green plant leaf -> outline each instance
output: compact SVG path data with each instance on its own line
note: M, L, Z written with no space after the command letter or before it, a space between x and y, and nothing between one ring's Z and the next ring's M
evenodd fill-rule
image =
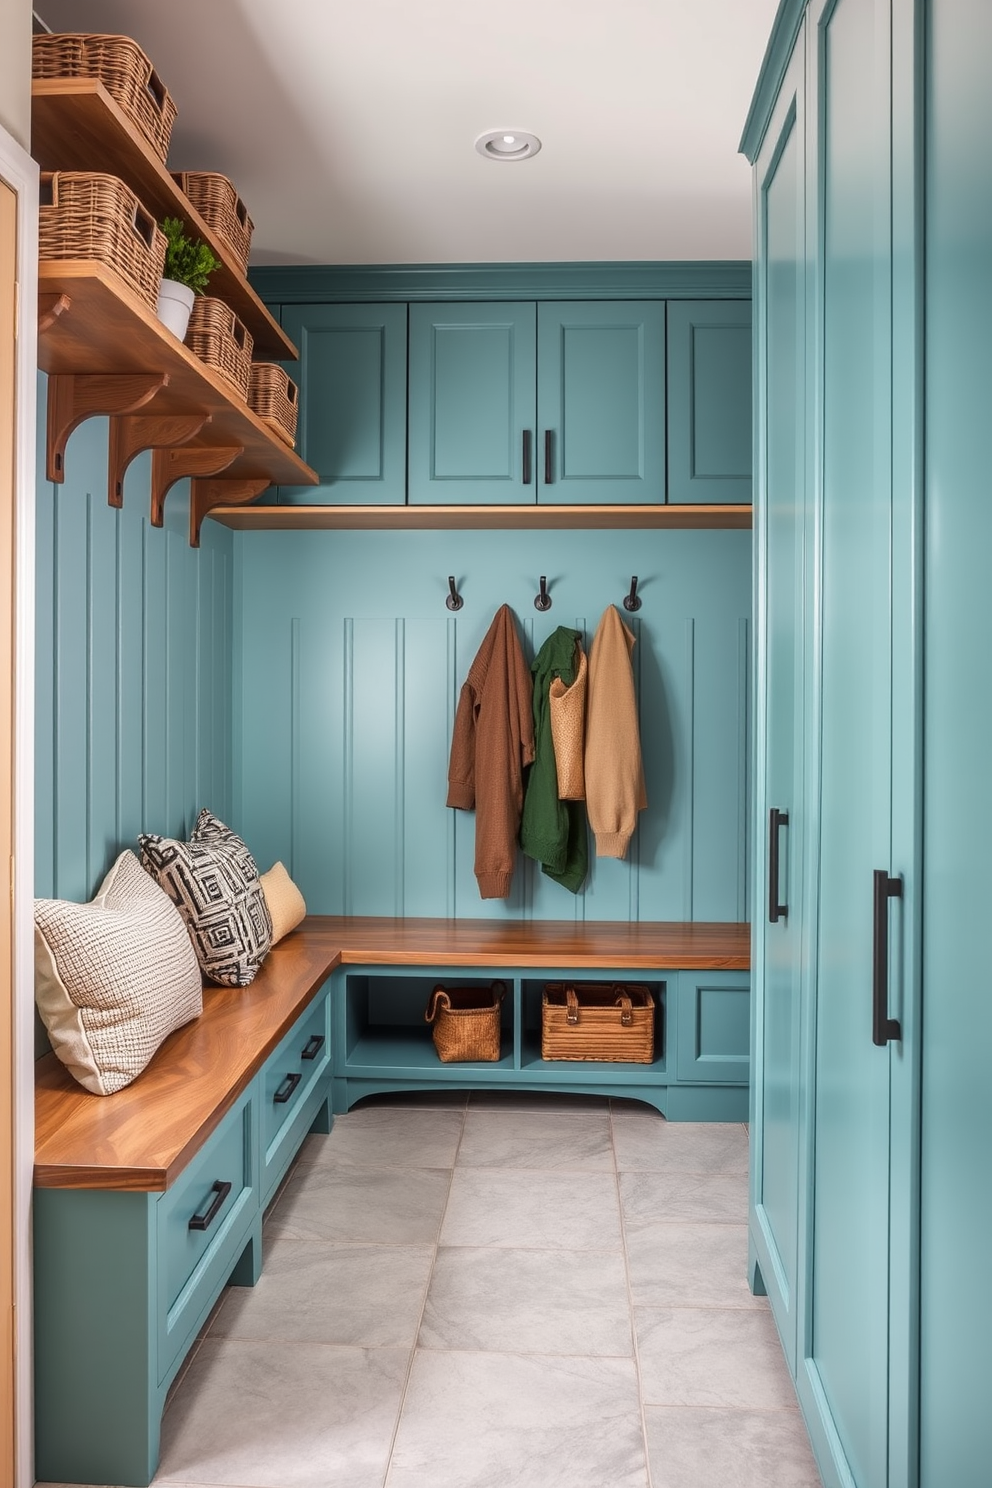
M189 287L201 295L207 287L210 277L221 265L208 246L199 239L192 239L186 236L186 224L181 218L166 217L161 224L167 243L164 271L164 277Z

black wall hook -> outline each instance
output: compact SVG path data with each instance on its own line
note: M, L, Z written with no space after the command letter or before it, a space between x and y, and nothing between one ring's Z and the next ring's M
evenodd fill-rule
M449 593L445 600L446 607L453 612L459 610L463 607L464 601L462 596L458 593L454 576L448 576Z
M549 594L547 586L547 577L542 575L539 580L540 584L540 592L535 598L534 602L535 608L542 612L549 610L552 605L552 600Z
M630 612L639 610L643 604L637 593L638 578L636 575L631 578L631 585L629 594L624 597L623 603L624 609Z

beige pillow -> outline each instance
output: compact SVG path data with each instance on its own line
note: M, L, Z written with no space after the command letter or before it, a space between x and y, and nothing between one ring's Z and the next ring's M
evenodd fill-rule
M301 892L289 876L281 861L274 864L269 871L261 875L260 879L272 922L272 944L276 943L298 925L306 915L306 905Z
M108 1095L127 1085L144 1069L166 1036L201 1013L203 979L181 915L165 893L145 872L132 851L119 855L92 902L84 903L45 899L35 900L35 970L37 1003L55 1052L76 1080L93 1094Z

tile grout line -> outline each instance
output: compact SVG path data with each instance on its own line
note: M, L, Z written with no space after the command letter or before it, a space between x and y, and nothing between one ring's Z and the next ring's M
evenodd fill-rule
M652 1470L649 1450L643 1392L639 1344L636 1330L627 1243L625 1218L620 1178L620 1171L616 1153L613 1103L611 1099L608 1111L611 1149L613 1157L614 1175L616 1187L627 1304L628 1319L635 1372L638 1408L645 1467L645 1481L648 1488L652 1488Z

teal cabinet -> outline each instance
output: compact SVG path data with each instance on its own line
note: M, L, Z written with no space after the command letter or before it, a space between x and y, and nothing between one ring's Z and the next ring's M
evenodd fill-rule
M665 498L665 303L616 301L425 305L410 306L409 499L411 503L539 502L565 504L661 503Z
M288 305L283 312L283 326L300 351L300 361L289 371L299 381L298 452L320 476L319 487L280 488L278 501L293 504L402 504L406 498L407 309L401 304Z
M668 376L668 501L672 503L717 504L751 503L752 496L752 359L751 304L746 301L673 301L668 304L667 354Z
M683 971L678 974L677 1046L675 1053L675 1071L679 1082L747 1085L749 1075L750 974L711 970L694 972Z

